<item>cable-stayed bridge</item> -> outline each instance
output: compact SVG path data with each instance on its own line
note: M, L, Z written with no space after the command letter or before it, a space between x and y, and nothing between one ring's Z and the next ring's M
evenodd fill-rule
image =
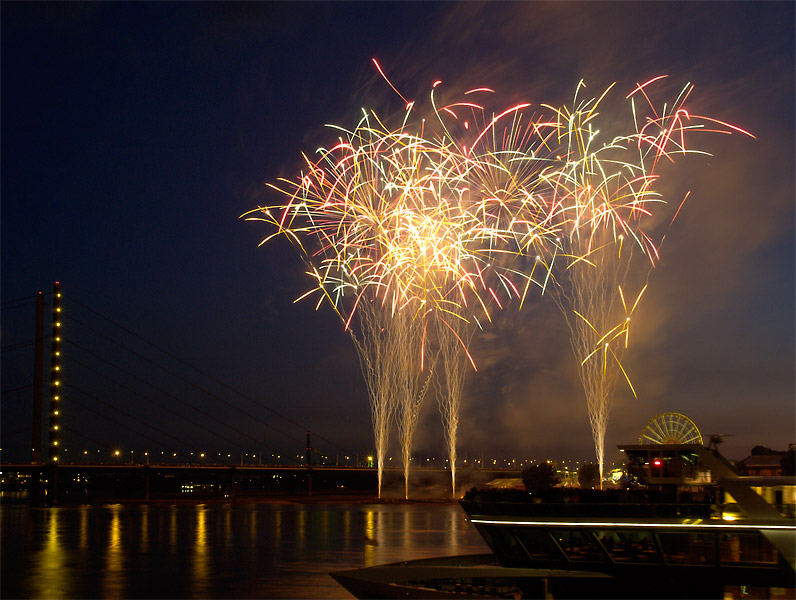
M197 490L229 496L239 491L311 490L313 476L318 486L351 490L376 487L372 452L367 448L346 447L340 432L328 432L314 423L301 421L235 385L225 381L100 310L85 299L69 294L57 282L51 291L3 303L2 465L6 479L10 473L36 480L38 485L57 483L74 495L88 494L84 480L105 480L107 489L136 489L135 495L149 498L151 490L172 493ZM417 457L416 472L428 474L445 470L444 458ZM488 472L515 471L519 465L492 463ZM459 466L464 469L483 468L482 458ZM396 460L388 459L388 472L400 470Z
M315 462L333 461L354 464L357 454L366 455L367 449L345 449L328 435L272 406L267 399L257 398L152 341L128 325L111 318L82 299L69 294L56 284L51 293L42 293L3 304L4 326L14 320L13 334L3 335L3 461L30 459L34 462L120 462L119 456L145 462L194 462L230 464L302 464L307 460L305 432L313 431L313 441L322 449L312 448Z

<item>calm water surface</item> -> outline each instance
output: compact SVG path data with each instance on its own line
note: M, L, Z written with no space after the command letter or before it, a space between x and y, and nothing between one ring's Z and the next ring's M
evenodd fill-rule
M305 504L114 505L43 508L8 505L0 507L0 531L2 540L0 594L2 598L346 598L352 597L327 575L331 571L434 556L489 552L475 529L464 521L464 512L456 505Z

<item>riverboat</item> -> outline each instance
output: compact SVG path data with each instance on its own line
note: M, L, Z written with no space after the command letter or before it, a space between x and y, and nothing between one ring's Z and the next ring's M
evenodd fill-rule
M628 485L625 489L589 490L554 488L538 494L517 490L471 489L459 503L494 554L428 559L334 573L333 577L357 597L410 598L498 597L557 598L794 598L796 582L796 526L792 504L781 500L793 496L796 485L795 477L743 477L713 448L692 444L619 446L627 458ZM772 504L766 498L780 499Z

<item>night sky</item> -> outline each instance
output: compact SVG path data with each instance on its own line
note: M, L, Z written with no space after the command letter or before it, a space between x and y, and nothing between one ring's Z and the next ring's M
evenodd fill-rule
M366 394L353 346L330 309L292 301L308 288L297 252L283 240L257 248L267 229L239 218L244 212L275 199L264 184L297 171L300 151L312 152L334 138L324 123L354 125L362 107L398 112L403 104L372 68L376 56L405 96L424 96L437 78L451 91L489 85L509 102L566 103L581 77L595 96L616 80L616 103L638 82L666 73L675 87L694 82L693 110L728 121L755 133L756 138L716 136L701 144L714 157L690 157L673 169L664 192L674 202L693 192L669 234L634 325L633 342L625 360L639 397L618 384L606 441L612 459L616 443L634 443L647 420L661 411L684 412L707 434L729 434L721 450L740 460L757 443L780 450L796 440L794 397L794 3L224 3L3 3L2 9L2 458L28 458L33 371L34 294L60 280L64 291L63 445L73 453L100 449L301 452L306 427L326 454L368 452L372 440ZM461 454L589 459L593 446L565 327L552 302L543 299L518 312L514 306L475 338L472 349L480 370L469 377L461 429ZM417 433L418 452L438 456L444 447L433 403L429 402Z

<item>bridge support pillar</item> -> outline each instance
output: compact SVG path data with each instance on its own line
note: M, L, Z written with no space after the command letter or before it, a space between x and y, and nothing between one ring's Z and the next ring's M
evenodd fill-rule
M56 506L58 503L58 469L56 463L50 463L44 471L47 477L46 494L46 504L50 506Z
M44 495L45 491L42 485L42 481L45 475L44 469L40 468L39 470L36 470L31 473L30 483L28 495L29 503L34 506L41 506L45 501Z

